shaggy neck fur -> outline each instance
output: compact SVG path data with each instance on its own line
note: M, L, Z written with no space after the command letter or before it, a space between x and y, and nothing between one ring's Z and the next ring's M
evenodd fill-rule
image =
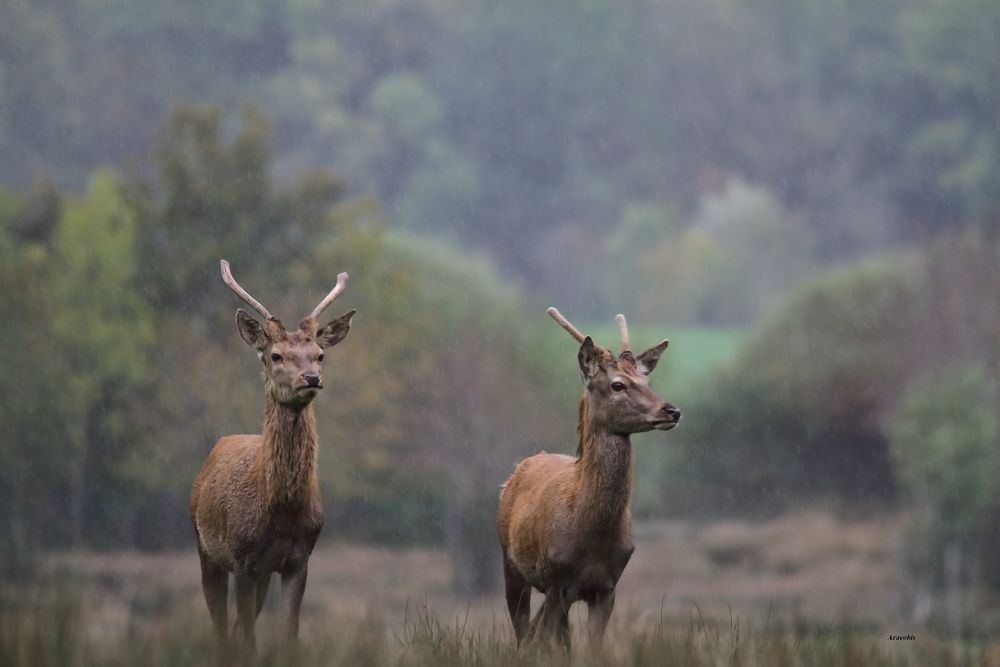
M578 426L579 442L577 467L580 480L579 490L580 506L596 528L616 530L620 525L618 521L627 509L630 501L632 485L632 451L629 436L611 433L595 424L590 415L586 396L580 399Z
M313 481L317 466L317 436L313 406L309 404L302 408L290 408L276 401L268 385L265 392L265 411L262 448L260 454L260 472L264 478L264 486L269 507L307 504L314 485Z

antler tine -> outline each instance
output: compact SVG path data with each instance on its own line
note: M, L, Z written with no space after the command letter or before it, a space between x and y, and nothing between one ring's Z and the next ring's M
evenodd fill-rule
M273 319L268 310L248 293L237 283L232 274L227 260L223 259L220 262L221 271L224 282L246 303L258 312L266 319Z
M336 285L331 291L316 307L309 316L316 319L333 301L337 299L346 288L349 277L345 271L338 275Z
M577 341L582 343L586 337L577 329L554 307L547 308L547 313L562 327L572 335Z
M621 340L621 355L631 351L628 329L626 320L623 314L617 314L615 319L619 329Z

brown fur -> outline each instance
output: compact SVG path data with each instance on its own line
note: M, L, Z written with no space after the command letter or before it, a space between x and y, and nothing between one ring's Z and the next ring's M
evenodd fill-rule
M632 454L629 434L653 429L668 430L679 421L680 412L653 392L646 376L655 366L666 342L635 357L627 349L618 358L586 337L581 345L579 359L586 387L578 410L578 458L544 452L523 460L502 488L496 523L503 556L507 603L519 645L530 636L554 638L569 648L568 609L576 600L588 602L590 636L600 643L613 608L615 587L634 549L629 506L632 486ZM531 587L545 593L545 601L529 627ZM626 388L615 391L616 382Z
M278 319L268 318L263 325L240 309L236 318L241 337L259 353L265 375L265 401L262 435L236 435L220 438L194 481L190 501L190 513L198 544L204 593L216 631L223 641L227 636L228 575L232 572L236 589L238 629L245 643L254 651L254 623L263 604L272 572L280 573L287 606L286 637L297 638L300 606L306 583L308 561L324 521L317 474L318 439L312 401L322 388L320 369L323 349L339 343L348 333L354 310L320 328L312 315L301 322L298 329L288 333Z

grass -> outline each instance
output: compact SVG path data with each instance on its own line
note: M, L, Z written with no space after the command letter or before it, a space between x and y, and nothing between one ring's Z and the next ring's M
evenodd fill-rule
M915 597L910 585L901 575L899 520L894 516L845 519L816 508L765 522L638 522L635 528L637 550L622 578L605 653L593 656L583 635L585 607L573 608L574 646L572 665L615 665L1000 665L1000 651L985 640L1000 622L974 629L971 639L955 642L942 638L940 618L918 623L908 615ZM274 586L257 627L262 665L569 665L571 661L560 653L515 653L502 594L471 601L457 597L451 588L452 566L441 549L396 549L323 541L312 558L299 647L291 653L279 643L281 606ZM0 665L209 665L218 663L200 585L194 551L168 554L50 554L42 559L34 581L0 585ZM968 626L984 622L993 604L986 599L968 611ZM888 633L913 633L915 642L887 641Z
M823 665L853 667L857 665L1000 665L995 647L948 642L926 635L913 642L888 642L884 637L862 634L850 628L765 625L756 629L736 618L721 631L693 612L684 628L672 628L661 622L611 636L603 651L596 651L585 642L577 642L571 655L539 646L516 652L508 632L500 628L474 629L459 621L448 625L420 606L407 614L400 633L391 633L378 618L369 618L350 626L332 622L296 646L284 646L275 641L262 641L257 665L445 666L574 665L644 666L649 665ZM236 664L230 652L221 653L205 627L187 615L175 614L159 619L156 624L131 624L122 640L110 643L88 634L84 599L65 593L7 595L0 606L0 664L73 667L142 665L157 666Z

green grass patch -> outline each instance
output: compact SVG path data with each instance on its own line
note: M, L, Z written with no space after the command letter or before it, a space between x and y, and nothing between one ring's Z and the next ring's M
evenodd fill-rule
M630 325L629 330L633 350L638 353L666 338L671 343L652 377L655 385L673 393L680 392L684 394L719 366L728 362L733 358L743 335L743 330L702 327L678 327L665 324L651 325ZM620 339L617 328L613 322L607 325L591 326L585 329L598 342L618 352Z
M695 392L695 387L717 368L733 359L744 335L744 330L703 327L681 327L665 324L629 325L632 348L639 352L667 338L671 344L652 377L654 386L663 393L666 399L678 403ZM551 330L556 328L553 322L548 327L537 332L532 341L545 352L546 358L551 365L554 389L561 395L578 396L580 391L579 376L576 358L578 346L565 332ZM599 324L581 323L580 330L593 337L597 343L618 352L620 339L616 325L612 322Z

